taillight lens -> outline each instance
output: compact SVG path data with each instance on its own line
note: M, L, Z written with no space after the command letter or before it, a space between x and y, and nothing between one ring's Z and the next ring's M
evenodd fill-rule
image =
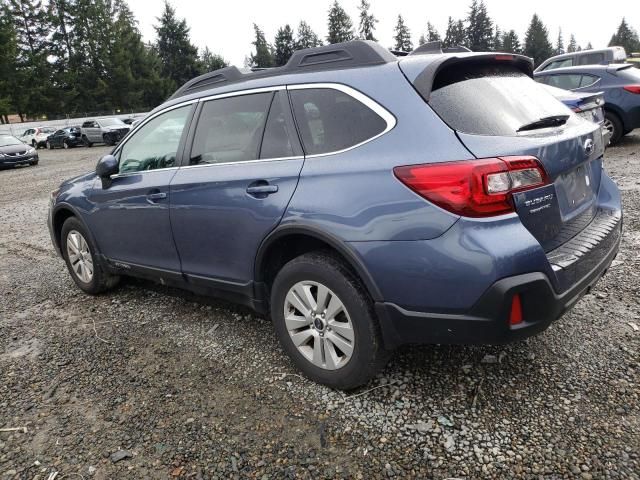
M424 198L453 213L473 218L494 216L514 212L512 193L538 187L548 183L548 178L543 167L535 157L525 156L504 157L434 164L401 166L393 169L396 177L409 188Z
M623 89L629 92L636 94L640 94L640 85L626 85L628 86L624 86Z

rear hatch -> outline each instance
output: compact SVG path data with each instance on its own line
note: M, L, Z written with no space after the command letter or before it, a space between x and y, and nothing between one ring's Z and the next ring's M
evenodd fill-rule
M514 207L523 224L540 243L545 251L551 251L579 233L596 215L596 199L600 183L604 146L600 127L596 124L583 120L532 80L531 64L525 56L472 54L467 56L447 56L442 60L428 63L424 70L416 75L415 65L409 68L400 67L419 93L439 116L452 128L469 151L477 158L488 158L512 156L532 156L538 159L546 171L551 184L534 189L513 194Z

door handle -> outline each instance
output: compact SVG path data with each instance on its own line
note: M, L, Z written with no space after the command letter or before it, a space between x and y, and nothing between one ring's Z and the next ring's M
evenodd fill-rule
M267 195L279 192L278 191L278 185L262 184L260 185L253 185L249 186L246 190L248 194L255 195Z
M152 191L147 194L147 199L150 203L154 203L157 201L162 200L167 198L167 193L165 192Z

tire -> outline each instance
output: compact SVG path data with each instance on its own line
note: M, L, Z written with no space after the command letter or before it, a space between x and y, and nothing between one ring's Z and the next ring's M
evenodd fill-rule
M89 148L91 148L93 145L93 143L89 141L87 137L83 135L82 138L83 141L85 146Z
M345 390L353 389L366 383L384 366L390 354L383 347L379 328L371 300L354 274L338 259L329 253L312 252L293 259L279 271L272 285L271 298L271 314L277 336L281 345L298 369L312 380L330 387ZM309 292L316 302L322 286L328 289L324 309L319 309L316 316L299 314L304 312L294 307L296 296L291 292ZM330 310L336 310L334 300L342 304L343 312L331 315ZM285 310L297 318L285 322ZM297 347L292 335L300 342ZM312 302L305 300L307 306Z
M46 147L47 149L52 150L53 148L53 146L47 139L46 143Z
M39 147L38 148L38 143L34 140L32 140L32 147L37 150Z
M621 121L617 114L606 110L605 115L605 126L611 133L610 144L614 145L619 142L622 137L623 133L623 126Z
M62 226L60 245L67 267L72 278L78 287L86 293L94 295L115 287L119 281L119 277L108 273L97 256L95 246L90 236L82 223L75 217L69 217ZM73 258L74 250L81 253L80 264ZM92 274L86 274L92 270Z
M39 162L37 159L36 161L30 162L30 165L33 166L37 166Z
M110 134L104 134L103 136L103 140L105 144L105 145L110 146L116 145L112 135Z
M70 147L70 146L67 140L65 138L63 141L63 148L65 149L69 149Z

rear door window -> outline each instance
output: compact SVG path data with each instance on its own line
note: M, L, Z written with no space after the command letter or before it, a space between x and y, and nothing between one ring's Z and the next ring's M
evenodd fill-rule
M550 76L547 83L552 86L563 89L567 90L571 90L575 89L580 88L581 83L582 79L582 75L578 74L556 74Z
M600 78L594 75L588 75L586 74L582 76L580 84L580 88L588 87L596 83L599 79Z
M195 134L190 159L190 165L224 163L257 160L269 108L274 92L266 92L212 100L205 102L202 108Z
M386 121L370 108L351 96L339 90L328 88L310 88L308 89L295 89L290 91L294 113L306 154L311 155L322 154L340 151L357 145L376 136L385 131L387 125Z
M279 96L275 95L273 99L266 124L261 147L260 159L265 159L282 158L295 156L292 143L292 135L295 132L290 132L287 123L283 106Z
M543 118L571 114L570 110L557 100L540 85L517 68L505 65L461 64L446 68L435 77L428 103L451 128L465 133L484 135L515 136L519 128ZM418 83L415 88L421 89Z

